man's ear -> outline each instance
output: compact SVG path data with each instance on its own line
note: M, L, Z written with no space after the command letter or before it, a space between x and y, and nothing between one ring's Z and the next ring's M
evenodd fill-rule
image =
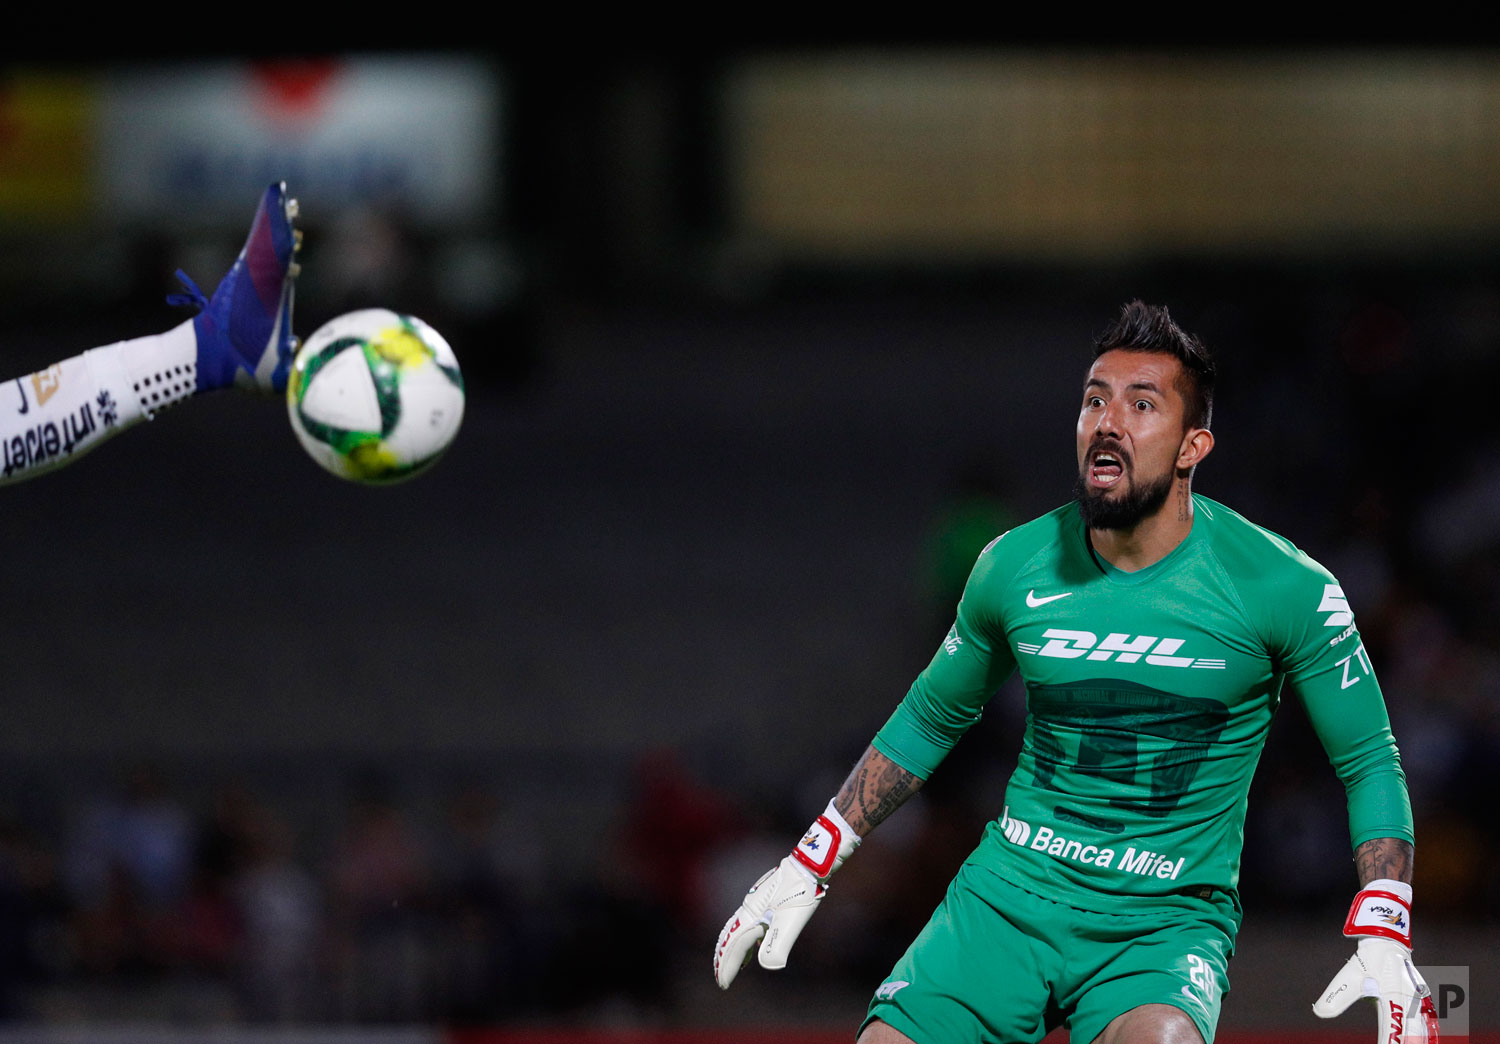
M1179 448L1179 453L1176 463L1178 469L1190 471L1213 451L1214 437L1211 431L1205 428L1191 428L1185 433Z

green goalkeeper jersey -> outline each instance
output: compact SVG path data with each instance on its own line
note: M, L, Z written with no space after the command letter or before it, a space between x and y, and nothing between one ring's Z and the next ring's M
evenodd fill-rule
M980 554L959 604L953 629L873 742L880 753L926 779L1013 670L1024 680L1027 705L1025 737L1001 815L989 825L971 860L1038 894L1084 909L1109 912L1151 901L1169 906L1215 899L1238 921L1237 884L1250 782L1285 681L1291 683L1346 790L1352 842L1413 836L1409 801L1382 694L1345 597L1333 576L1292 544L1206 497L1194 495L1195 517L1189 537L1159 562L1136 572L1119 571L1092 552L1076 506L1069 504L1000 536Z

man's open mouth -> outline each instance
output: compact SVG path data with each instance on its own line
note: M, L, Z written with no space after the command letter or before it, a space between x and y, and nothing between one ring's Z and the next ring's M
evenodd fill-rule
M1124 461L1120 455L1111 451L1098 451L1091 455L1088 471L1088 477L1091 483L1103 489L1113 485L1124 475Z

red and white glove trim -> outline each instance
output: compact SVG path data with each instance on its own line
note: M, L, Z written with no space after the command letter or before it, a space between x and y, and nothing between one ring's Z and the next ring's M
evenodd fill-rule
M830 801L825 810L807 830L792 852L792 856L821 882L825 881L861 843L861 840Z
M1354 898L1342 931L1345 936L1373 936L1391 939L1411 949L1411 912L1412 890L1409 884L1387 878L1368 882Z

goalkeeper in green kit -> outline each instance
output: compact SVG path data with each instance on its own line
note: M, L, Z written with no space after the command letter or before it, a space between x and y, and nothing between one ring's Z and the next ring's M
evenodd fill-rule
M922 786L1012 672L1020 671L1027 699L1026 735L1000 811L955 877L941 905L875 993L858 1039L863 1044L1037 1043L1059 1025L1079 1044L1212 1044L1241 912L1237 889L1249 785L1285 684L1300 701L1345 788L1358 889L1343 928L1357 950L1312 1006L1319 1017L1336 1017L1363 996L1374 1000L1378 1042L1437 1040L1436 1014L1411 956L1413 825L1406 787L1382 694L1347 601L1335 578L1291 543L1190 489L1194 469L1210 452L1214 365L1205 348L1159 308L1133 301L1096 343L1075 431L1079 471L1076 501L1000 535L978 556L947 637L824 811L781 864L757 881L721 932L713 955L716 980L726 990L754 952L765 969L781 969L833 875L869 832Z

